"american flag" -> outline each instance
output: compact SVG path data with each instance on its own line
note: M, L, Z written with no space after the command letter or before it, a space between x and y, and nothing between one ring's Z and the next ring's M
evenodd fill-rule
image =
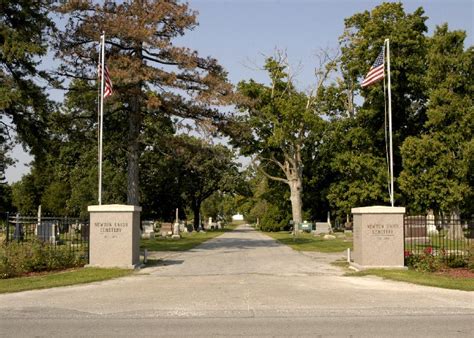
M361 87L366 87L374 83L383 78L384 78L384 47L382 47L382 49L370 69L366 76L361 84Z
M104 98L105 98L112 95L113 93L113 88L109 73L107 65L105 65L104 68L105 78L104 76L105 81L104 90ZM100 82L101 76L101 67L100 63L98 67L99 80Z

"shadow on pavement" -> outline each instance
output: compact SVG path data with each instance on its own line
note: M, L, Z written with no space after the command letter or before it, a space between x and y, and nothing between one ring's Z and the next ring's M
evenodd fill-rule
M161 266L176 265L183 264L184 260L180 260L162 259L148 259L146 265L146 267L154 267Z

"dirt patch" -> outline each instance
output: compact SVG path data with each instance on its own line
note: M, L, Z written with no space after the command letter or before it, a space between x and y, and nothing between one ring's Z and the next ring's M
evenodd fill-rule
M474 271L466 268L453 268L451 269L444 269L435 273L438 275L453 277L458 278L474 278Z

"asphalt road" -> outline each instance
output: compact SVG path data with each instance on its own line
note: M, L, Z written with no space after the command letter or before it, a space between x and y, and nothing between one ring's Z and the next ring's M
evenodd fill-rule
M0 295L0 336L260 336L317 336L436 337L474 337L474 293L413 285L400 282L386 281L376 277L345 277L340 269L329 264L344 254L299 253L246 226L243 226L185 253L165 254L159 266L144 269L137 275L114 280L83 285Z

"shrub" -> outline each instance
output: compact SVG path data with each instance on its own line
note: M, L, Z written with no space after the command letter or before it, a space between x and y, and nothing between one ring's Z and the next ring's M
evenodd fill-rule
M21 276L31 272L36 272L58 270L85 265L84 259L77 254L73 252L66 246L54 246L37 241L25 243L18 243L14 242L3 245L0 249L0 278L8 278Z
M406 262L407 266L417 271L422 272L433 272L438 270L442 267L439 259L433 255L432 248L428 246L421 255L417 255L405 252Z
M468 266L468 261L463 257L461 257L452 255L447 257L446 256L445 261L446 265L451 268L464 268Z

